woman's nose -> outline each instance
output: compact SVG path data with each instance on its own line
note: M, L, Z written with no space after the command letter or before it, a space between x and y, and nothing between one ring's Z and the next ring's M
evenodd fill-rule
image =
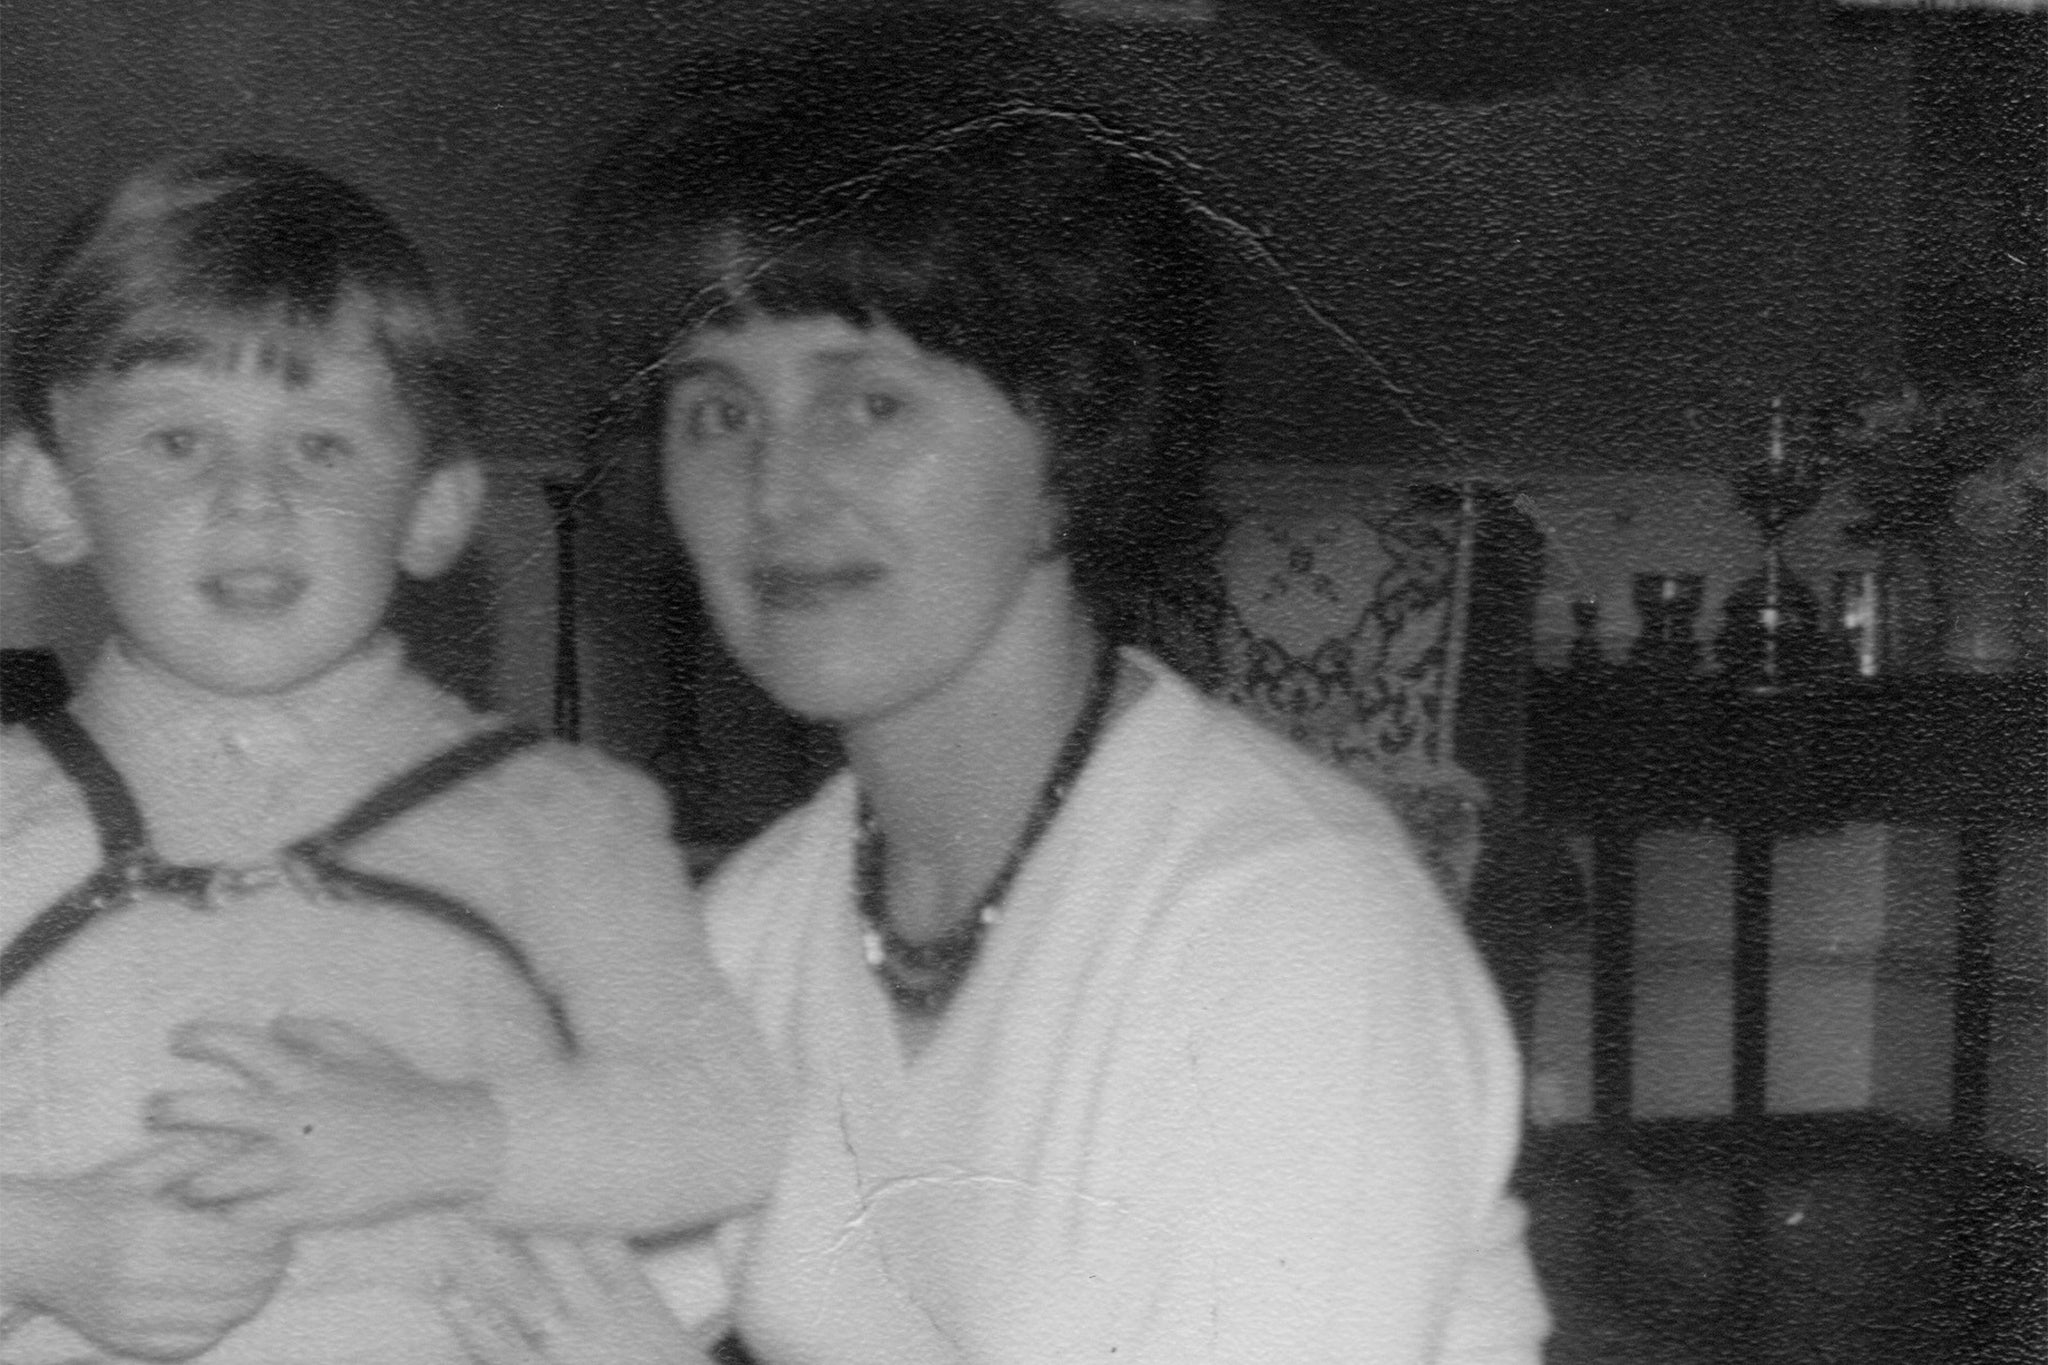
M770 430L760 438L753 463L753 500L757 515L765 521L778 522L799 519L825 506L830 501L829 453L816 435L796 430Z

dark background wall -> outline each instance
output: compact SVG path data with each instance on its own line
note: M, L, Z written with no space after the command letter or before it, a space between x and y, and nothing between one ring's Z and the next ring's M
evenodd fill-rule
M508 453L526 460L559 455L553 340L546 335L545 312L567 200L576 178L684 50L749 37L792 6L632 3L622 0L229 0L3 0L0 17L0 297L10 297L57 226L92 195L146 159L199 145L256 144L309 156L378 196L422 242L475 320L488 359L493 433Z
M546 645L531 649L532 663L506 659L508 637L550 635L545 516L535 517L532 479L574 461L558 345L547 320L567 206L578 177L681 55L723 42L751 41L793 7L641 4L610 0L196 0L0 1L0 322L60 224L137 165L171 152L230 143L262 146L307 156L374 193L419 241L472 318L487 366L484 438L498 474L492 529L448 580L402 596L396 620L427 671L476 700L520 701L504 674L546 667ZM76 674L101 632L98 597L84 571L42 575L0 530L0 644L57 646Z
M1918 369L1942 378L2009 364L2042 341L2044 251L2040 16L1850 15L1819 0L1561 0L1543 6L1448 0L1423 8L1368 0L1219 0L1219 41L1103 34L1079 45L1063 91L1144 121L1199 170L1201 198L1236 253L1221 289L1224 455L1351 460L1514 476L1532 470L1720 470L1753 443L1772 393L1817 402ZM139 161L197 144L254 143L310 155L382 197L425 245L473 316L488 359L489 445L516 476L573 460L560 343L547 318L569 198L580 174L681 60L795 29L835 0L96 0L0 0L0 313L63 218ZM23 615L19 555L0 560L0 629ZM978 0L995 23L1046 5Z
M1414 8L1311 0L1223 0L1229 57L1193 63L1139 59L1106 40L1085 56L1111 91L1212 169L1217 203L1269 257L1237 279L1228 320L1240 414L1230 442L1249 453L1471 464L1570 461L1622 467L1712 463L1724 433L1774 391L1837 389L1860 369L1897 369L1914 174L1914 30L1908 25L1844 25L1811 0L1510 7L1551 17L1503 26L1486 0ZM741 5L661 0L0 0L0 288L10 293L57 223L91 193L143 159L193 144L251 141L309 154L382 196L426 243L473 314L492 359L493 435L522 461L561 454L555 350L544 315L568 194L578 175L678 58L796 26L832 0ZM1290 27L1326 42L1349 67L1275 32Z

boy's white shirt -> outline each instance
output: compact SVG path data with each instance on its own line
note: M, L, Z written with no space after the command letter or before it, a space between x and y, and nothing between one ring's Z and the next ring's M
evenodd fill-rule
M167 1085L220 1084L218 1071L158 1054L145 1030L180 1022L183 1010L254 1023L280 1012L341 1014L369 1027L430 1072L492 1078L509 1137L499 1190L477 1215L504 1226L654 1229L699 1212L719 1156L746 1137L772 1150L772 1133L748 1133L760 1054L710 965L660 797L648 781L588 752L548 745L475 778L366 839L351 860L382 873L432 886L475 906L524 949L566 1001L584 1051L573 1070L559 1065L539 1002L492 951L408 911L312 904L287 883L254 894L236 918L182 907L133 906L82 934L0 1000L0 1168L14 1175L84 1170L141 1142L139 1096ZM128 780L166 860L239 866L270 864L278 847L328 825L378 785L491 723L405 669L396 642L385 640L287 701L215 697L180 684L110 648L93 671L75 710ZM8 732L0 738L0 930L7 938L99 865L96 837L79 794L24 733ZM302 1314L283 1341L265 1338L257 1318L207 1360L429 1359L406 1335L441 1331L423 1297L378 1306L385 1334ZM368 1233L319 1234L294 1269L288 1295L324 1279L430 1265L439 1251L427 1218ZM41 1319L0 1345L0 1362L77 1359L78 1338ZM104 1053L148 1059L110 1084L79 1084L64 1073Z

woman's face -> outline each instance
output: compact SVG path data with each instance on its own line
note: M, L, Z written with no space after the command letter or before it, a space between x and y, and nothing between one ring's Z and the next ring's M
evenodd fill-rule
M698 332L673 360L662 436L666 505L725 641L748 672L785 706L810 718L848 725L890 714L944 688L983 658L1028 601L1064 607L1065 580L1052 550L1057 517L1046 489L1048 450L1042 432L981 371L925 350L890 324L859 327L833 316L760 318Z

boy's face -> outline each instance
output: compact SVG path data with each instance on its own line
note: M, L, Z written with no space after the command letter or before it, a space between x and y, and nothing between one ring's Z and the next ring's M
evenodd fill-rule
M424 577L445 567L466 539L480 491L474 466L465 462L423 474L420 437L381 358L374 351L334 343L312 347L302 372L257 362L254 345L237 345L188 361L144 364L58 392L52 407L61 452L28 476L46 480L45 499L24 499L73 539L43 537L49 560L91 556L127 649L192 684L218 693L268 696L314 681L359 651L378 630L400 568Z

